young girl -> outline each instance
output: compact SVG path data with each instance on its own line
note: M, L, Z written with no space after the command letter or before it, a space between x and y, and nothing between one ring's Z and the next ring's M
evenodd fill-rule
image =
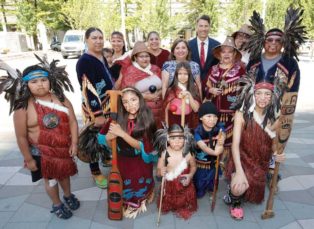
M158 208L164 213L171 211L175 212L177 216L186 219L190 218L193 213L197 210L197 202L195 189L192 180L194 174L196 170L196 166L194 158L191 154L190 149L190 144L192 144L193 138L186 139L186 137L188 130L184 130L180 125L174 124L168 129L157 131L155 143L161 152L161 156L158 161L157 168L157 175L161 176L165 179L164 190L161 190L161 194L157 201ZM162 206L159 206L160 198L163 198L162 202Z
M278 99L275 98L274 85L268 82L260 82L250 87L242 87L248 89L242 91L237 108L241 108L235 114L232 148L232 155L226 168L226 176L230 183L230 188L227 195L224 197L224 201L230 205L230 213L233 218L239 220L243 219L244 213L241 203L243 199L252 203L260 204L264 198L266 182L266 177L269 161L272 155L275 155L275 162L283 162L285 158L285 154L276 155L276 147L275 141L276 131L275 112ZM249 98L254 96L254 100ZM253 106L254 110L250 111Z
M16 89L9 84L10 88L6 91L6 84L0 86L7 93L6 96L14 96L10 98L13 103L10 111L14 110L14 124L17 142L20 150L24 158L25 167L31 171L32 181L35 182L44 177L45 189L53 204L51 213L55 213L58 218L67 219L72 216L71 210L79 209L80 203L76 197L71 193L70 182L70 176L77 174L77 168L73 158L77 153L78 131L78 127L73 108L69 100L64 96L62 85L66 88L72 88L72 87L63 68L56 67L56 60L50 64L43 61L41 65L37 65L31 66L25 69L21 77L17 73L14 85L19 85ZM68 206L67 208L59 198L59 184L64 192L63 200Z
M196 128L198 121L197 114L200 104L200 99L198 91L193 79L190 66L188 62L184 61L178 63L175 73L173 85L168 89L163 104L163 108L165 111L165 121L169 127L173 124L181 124L182 104L182 99L185 98L185 110L184 108L185 116L185 124L190 128Z
M111 123L110 124L107 134L102 134L103 130L98 136L98 142L108 148L111 148L111 140L116 138L118 147L118 166L123 182L124 216L128 218L135 218L137 214L146 211L146 202L151 202L153 198L154 183L153 174L153 162L157 160L157 155L152 154L153 148L152 141L156 128L152 113L145 103L142 94L136 89L132 87L127 87L121 91L122 93L121 98L118 102L118 111L117 124Z

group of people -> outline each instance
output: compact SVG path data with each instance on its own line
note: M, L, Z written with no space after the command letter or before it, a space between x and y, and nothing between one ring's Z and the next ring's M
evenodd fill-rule
M174 211L177 216L187 219L197 210L197 198L201 198L214 190L216 173L221 174L221 168L215 164L222 165L229 187L224 198L225 203L230 205L230 213L233 218L239 220L244 218L243 200L258 203L263 202L267 175L270 161L283 162L285 158L284 154L278 154L276 147L276 135L279 129L278 118L280 114L280 100L285 92L298 92L300 74L297 62L288 52L284 43L285 32L277 28L271 29L260 37L261 41L260 54L251 53L254 42L251 38L256 30L248 25L244 25L221 44L208 36L211 22L209 15L204 15L196 20L196 37L188 42L181 37L173 42L170 52L160 47L160 38L158 33L154 31L148 34L146 42L137 41L131 51L126 51L123 34L116 31L111 34L110 41L113 49L103 49L104 37L101 30L93 27L86 30L85 39L88 49L77 62L77 76L82 92L82 107L85 125L93 122L93 126L100 129L96 141L110 153L113 139L117 141L117 163L123 182L123 213L125 217L134 218L140 213L146 211L146 205L154 200L155 183L153 173L154 165L157 161L157 176L162 177L164 184L158 196L157 206L163 213ZM21 81L21 86L16 93L13 110L17 141L25 160L25 166L32 171L33 182L44 177L46 190L53 203L52 210L58 217L66 219L71 217L73 211L79 208L81 202L71 193L69 177L78 171L72 159L78 152L78 127L71 103L65 98L62 88L69 89L70 83L64 70L42 60L40 64L26 69L17 79ZM118 112L108 119L105 109L108 90L119 90ZM104 188L108 187L107 179L100 169L98 160L89 161L91 173L98 187ZM58 183L63 188L66 206L59 198ZM110 165L110 154L102 158L105 165ZM4 88L5 93L9 93L9 89Z

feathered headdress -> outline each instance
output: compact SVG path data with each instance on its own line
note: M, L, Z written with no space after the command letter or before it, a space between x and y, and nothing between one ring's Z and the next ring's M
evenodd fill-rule
M307 33L304 26L302 24L302 17L304 10L300 8L295 9L291 7L289 7L286 12L284 29L282 34L284 53L283 51L283 55L286 55L290 57L295 57L298 61L297 52L298 48L304 43L307 38L306 35ZM249 39L246 48L250 53L250 59L255 59L259 58L263 49L264 42L266 37L267 33L265 33L265 27L263 23L263 19L260 16L260 14L253 10L253 14L250 19L251 27L253 33Z
M153 146L155 150L157 150L159 156L167 149L168 143L168 138L169 134L173 133L177 133L179 132L183 134L185 139L185 141L182 154L184 158L189 152L193 154L195 150L196 146L195 144L194 137L191 133L189 128L187 127L181 128L182 131L179 130L181 129L173 126L175 125L179 127L181 127L179 125L175 124L174 124L169 128L165 125L163 123L163 127L162 129L158 129L155 134Z
M256 82L256 76L258 75L257 71L260 69L254 67L242 77L238 81L240 86L239 88L239 92L237 96L236 102L232 103L230 108L234 110L240 109L243 113L245 121L253 117L253 113L255 106L254 91L259 88L257 87L263 84L268 85L268 89L272 90L272 95L271 102L265 110L265 116L261 126L266 127L268 121L274 123L278 116L280 107L280 102L282 97L284 93L287 89L287 79L284 73L280 73L280 68L278 71L278 77L274 77L274 82L266 82L264 81ZM264 88L266 86L261 86Z
M36 57L40 62L38 65L44 69L48 72L49 72L49 76L48 77L50 81L50 86L53 91L54 94L63 102L65 98L63 89L74 92L74 90L70 80L69 79L68 74L65 70L65 66L57 66L58 61L60 60L54 60L53 59L51 63L48 62L47 57L45 54L42 59L38 56L34 54Z
M0 94L5 91L5 99L10 102L10 114L17 109L23 108L27 109L28 100L31 95L27 85L27 81L23 80L24 75L18 70L13 69L8 65L2 61L0 61L0 69L7 71L7 76L0 77ZM48 76L50 83L50 87L53 92L58 98L62 103L65 98L63 90L64 89L68 91L73 91L73 87L68 77L68 74L65 70L65 66L57 66L58 60L54 60L49 64L45 55L42 59L35 54L36 58L41 62L33 67L37 67L45 71Z

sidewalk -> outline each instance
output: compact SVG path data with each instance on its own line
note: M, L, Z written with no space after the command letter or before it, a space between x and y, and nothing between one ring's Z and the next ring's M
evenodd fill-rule
M72 190L81 201L81 208L74 212L74 216L68 220L60 220L50 213L51 205L42 182L31 183L31 178L28 171L23 168L23 160L16 144L13 131L0 132L0 228L50 228L90 228L94 229L103 228L111 229L116 228L130 229L147 228L156 228L157 210L155 202L148 206L148 211L144 214L139 215L135 220L124 219L118 222L107 220L107 190L101 190L94 186L89 170L88 165L78 161L79 174L72 178ZM276 196L274 205L275 217L267 220L261 220L261 215L264 211L265 203L261 205L245 204L245 219L240 222L235 221L230 218L228 211L228 207L224 205L222 198L224 194L226 185L224 179L220 181L219 192L214 213L210 213L210 206L209 195L198 201L199 209L188 222L177 218L172 214L162 215L159 228L177 229L192 228L202 229L207 228L248 228L252 229L257 228L308 229L313 228L314 222L314 156L313 152L314 142L314 113L296 113L293 132L286 150L287 160L281 167L282 179L280 183L280 191ZM104 169L104 173L108 175L109 169Z

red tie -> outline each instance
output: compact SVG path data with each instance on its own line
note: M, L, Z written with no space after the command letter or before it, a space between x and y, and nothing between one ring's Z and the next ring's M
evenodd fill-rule
M204 44L206 43L202 42L201 43L201 47L200 56L200 60L201 68L204 68L205 60L205 53Z

